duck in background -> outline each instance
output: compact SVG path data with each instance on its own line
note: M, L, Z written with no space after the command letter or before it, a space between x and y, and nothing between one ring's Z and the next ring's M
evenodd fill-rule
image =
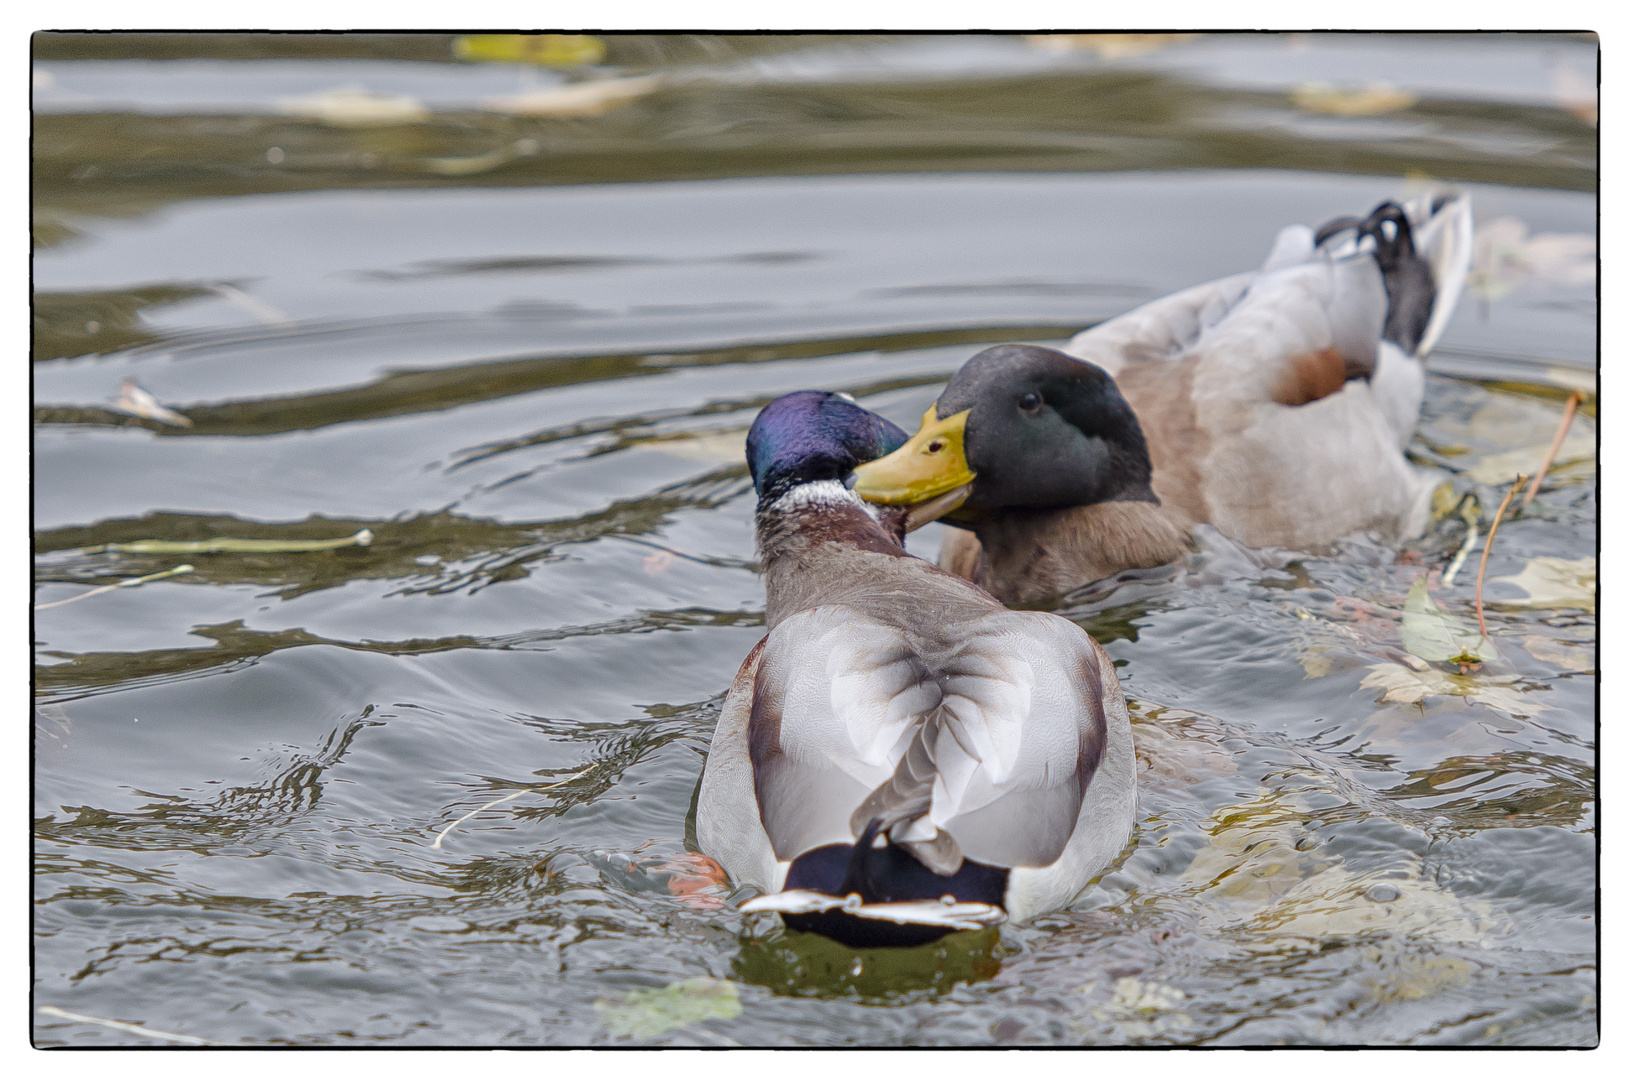
M1319 547L1358 529L1376 528L1397 537L1416 536L1428 521L1432 483L1404 458L1424 394L1424 358L1448 323L1470 264L1472 225L1469 197L1443 194L1409 203L1382 202L1367 218L1339 218L1316 231L1297 224L1283 229L1262 269L1190 288L1083 331L1061 349L1007 344L980 351L955 374L905 446L858 469L855 492L878 505L951 505L939 564L1014 606L1039 607L1080 586L1131 568L1158 566L1183 556L1190 527L1205 522L1247 546Z
M880 508L864 503L846 486L855 467L903 444L905 432L840 395L808 390L779 398L759 413L747 437L747 455L758 498L756 526L767 589L766 634L742 664L721 711L700 786L696 819L698 844L738 883L764 891L741 910L778 912L789 927L821 933L853 947L919 944L957 930L1028 918L1067 903L1122 851L1130 835L1135 807L1135 764L1126 707L1111 660L1082 629L1057 615L1007 610L983 590L904 551L905 530L944 507Z

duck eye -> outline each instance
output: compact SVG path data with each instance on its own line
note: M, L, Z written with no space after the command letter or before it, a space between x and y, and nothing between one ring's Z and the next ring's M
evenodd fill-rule
M1041 404L1041 400L1038 394L1034 392L1028 392L1019 399L1019 405L1020 409L1026 412L1033 412L1037 410Z
M928 444L926 449L930 453L937 453L944 449L945 445L943 440L936 439Z

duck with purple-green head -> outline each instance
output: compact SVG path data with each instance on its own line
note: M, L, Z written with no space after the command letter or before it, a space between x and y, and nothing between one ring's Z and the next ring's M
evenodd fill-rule
M1125 704L1111 660L1080 627L1054 614L1009 611L982 589L906 552L901 542L915 515L938 513L933 505L898 508L870 506L852 492L853 469L904 444L906 433L842 395L807 390L781 397L762 410L748 434L747 457L758 497L755 523L767 590L766 634L745 659L723 705L701 783L696 818L698 844L739 884L761 890L742 910L778 912L790 928L817 932L853 946L919 944L956 930L1022 921L1067 903L1122 852L1132 831L1135 802L1133 743Z

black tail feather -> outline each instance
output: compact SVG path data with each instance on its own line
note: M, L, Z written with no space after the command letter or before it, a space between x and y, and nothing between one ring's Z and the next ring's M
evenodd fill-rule
M1369 236L1375 241L1374 257L1381 272L1389 305L1381 337L1396 344L1407 354L1413 355L1429 323L1436 297L1436 288L1429 265L1415 248L1411 223L1402 207L1390 200L1379 203L1365 220L1345 216L1328 222L1315 233L1316 247L1344 230L1355 229L1360 237ZM1441 203L1434 203L1433 213L1441 208Z
M965 860L955 875L940 876L916 860L904 847L890 843L874 848L882 818L872 818L853 845L833 844L804 853L792 862L784 889L805 889L840 897L855 894L866 904L919 900L936 900L949 894L959 901L1004 905L1009 869ZM852 947L903 946L928 943L950 932L946 927L903 924L857 917L836 910L813 914L783 916L783 921L791 929L818 933Z

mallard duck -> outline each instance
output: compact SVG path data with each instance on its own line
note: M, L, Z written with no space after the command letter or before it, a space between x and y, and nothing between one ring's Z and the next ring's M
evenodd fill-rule
M855 467L904 443L905 432L837 394L806 390L779 398L759 413L748 434L747 455L758 498L756 526L767 591L766 636L748 653L724 702L701 782L695 819L698 845L737 882L763 891L741 909L778 912L790 928L815 931L853 946L917 944L951 932L1027 918L1067 903L1122 850L1130 834L1135 806L1133 746L1125 703L1110 659L1082 629L1058 615L1008 610L979 587L906 553L901 543L911 512L867 505L845 485Z
M1447 324L1469 265L1472 221L1467 197L1442 196L1409 204L1382 203L1366 219L1338 218L1317 231L1298 225L1284 228L1263 268L1178 292L1082 332L1060 350L1028 345L999 345L976 354L955 374L905 446L858 469L855 493L883 505L954 504L939 563L1015 606L1039 606L1078 586L1131 568L1159 566L1183 555L1189 528L1204 522L1247 546L1317 547L1367 527L1407 538L1425 526L1433 486L1403 455L1418 416L1424 385L1423 358Z

